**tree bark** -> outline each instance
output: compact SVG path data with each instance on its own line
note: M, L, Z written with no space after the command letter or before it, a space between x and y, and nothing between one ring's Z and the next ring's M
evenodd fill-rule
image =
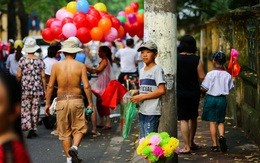
M162 67L165 73L166 85L166 95L163 96L163 102L162 115L160 119L159 132L166 131L172 136L177 137L177 118L176 85L177 56L176 48L177 34L176 0L144 0L145 16L145 20L144 27L145 25L144 34L144 41L152 40L157 44L158 48L158 56L155 62ZM176 154L173 159L167 162L178 162L178 158Z
M7 12L8 16L8 39L16 39L17 35L17 27L16 20L15 5L15 0L9 0L8 4L8 8Z
M25 8L22 0L18 0L17 3L18 12L17 12L20 22L21 28L20 26L21 30L21 35L23 39L25 37L28 36L28 15L25 11Z

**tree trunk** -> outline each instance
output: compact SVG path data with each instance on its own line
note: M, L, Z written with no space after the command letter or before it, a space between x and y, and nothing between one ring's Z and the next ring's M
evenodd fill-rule
M18 14L17 12L20 21L21 31L21 37L23 38L27 36L28 36L28 15L25 11L24 5L22 0L18 0L17 2Z
M8 39L16 39L17 35L17 30L16 26L17 28L16 20L15 5L15 0L9 0L8 5L7 13L8 15Z
M157 44L158 48L158 56L156 60L157 64L161 66L165 72L166 86L166 94L163 98L163 102L162 115L160 120L159 131L164 131L168 132L172 136L177 137L177 118L176 85L177 56L176 48L177 34L176 0L144 0L145 18L144 41L151 40ZM178 162L178 158L176 154L174 158L168 162Z

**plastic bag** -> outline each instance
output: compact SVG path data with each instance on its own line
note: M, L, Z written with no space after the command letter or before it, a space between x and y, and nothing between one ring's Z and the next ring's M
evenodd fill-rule
M122 134L123 138L128 138L128 137L130 133L133 120L134 119L137 112L136 105L137 104L135 104L129 100L129 96L130 95L126 96L126 98L128 97L127 103L123 112L124 114L124 121L123 132Z
M115 109L117 105L118 105L125 94L126 94L127 90L123 85L116 80L111 80L113 81L110 81L105 91L102 96L102 105L103 105L112 109Z
M110 64L109 60L107 60L107 65L102 72L101 72L97 74L98 78L95 80L90 81L91 87L92 92L97 96L101 97L105 91L107 86L110 81L115 79L115 76Z

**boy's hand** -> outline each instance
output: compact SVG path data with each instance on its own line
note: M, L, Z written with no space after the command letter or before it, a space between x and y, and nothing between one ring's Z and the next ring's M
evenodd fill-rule
M129 91L130 95L137 95L139 92L139 90L131 90Z
M144 100L144 96L142 95L137 95L130 98L131 103L132 102L136 104Z

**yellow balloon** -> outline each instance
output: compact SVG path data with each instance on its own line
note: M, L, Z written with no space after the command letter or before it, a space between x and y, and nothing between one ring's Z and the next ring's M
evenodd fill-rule
M77 12L76 5L76 1L72 1L68 3L66 7L67 11L72 12L70 13L75 14Z
M105 4L100 2L96 4L95 3L94 8L99 11L103 11L107 12L107 8Z

